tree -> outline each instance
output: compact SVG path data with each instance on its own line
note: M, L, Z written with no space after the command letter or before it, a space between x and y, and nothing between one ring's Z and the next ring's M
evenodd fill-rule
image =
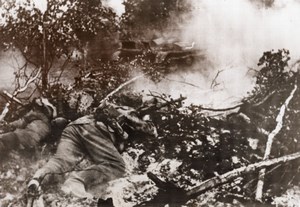
M54 63L61 58L67 63L70 59L75 49L79 51L86 57L86 51L87 43L92 39L96 37L98 33L107 34L117 30L116 14L110 9L103 6L101 0L92 0L88 1L82 0L47 0L47 6L44 12L36 8L33 2L28 0L20 4L15 0L11 0L0 5L3 12L2 16L5 22L0 25L1 41L7 48L13 47L18 49L23 55L27 62L37 68L42 68L42 90L47 89L48 83L48 74Z
M151 0L128 0L124 2L125 8L125 12L122 17L123 28L129 31L133 31L133 33L146 33L147 31L156 30L162 31L166 29L170 22L174 21L174 16L178 17L190 9L191 5L185 1L173 0L163 0L159 1Z

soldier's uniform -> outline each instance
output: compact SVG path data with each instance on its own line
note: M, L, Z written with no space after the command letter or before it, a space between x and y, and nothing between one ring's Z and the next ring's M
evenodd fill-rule
M39 101L35 100L33 104L33 108L21 118L15 121L8 124L7 127L12 130L7 132L0 135L0 152L2 155L12 150L15 150L20 148L27 149L31 149L36 147L39 143L50 135L51 131L51 120L53 117L54 112L54 108L51 107L44 102L39 99Z
M109 181L122 177L125 172L125 164L119 151L116 146L119 134L114 129L103 122L95 120L94 116L90 115L78 119L68 125L63 132L61 138L56 154L46 165L35 173L34 178L40 182L38 183L47 184L50 180L50 175L63 173L74 170L84 157L86 157L91 160L93 164L85 169L76 172L72 172L63 186L63 190L78 197L90 197L94 196L101 197L106 188ZM142 122L143 127L139 126L135 130L144 130L145 133L156 135L156 129L150 122ZM95 191L91 190L93 189L98 189Z

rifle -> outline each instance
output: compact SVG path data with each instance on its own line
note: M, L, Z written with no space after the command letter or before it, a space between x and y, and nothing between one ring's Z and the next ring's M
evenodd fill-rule
M138 116L142 117L146 115L151 113L152 112L156 111L164 107L171 105L181 104L186 98L187 97L180 96L179 98L175 99L171 99L170 101L166 101L162 103L158 102L156 98L154 101L155 102L148 105L144 105L136 109L136 114L137 112Z
M165 102L158 102L156 98L154 99L153 103L145 103L140 107L136 109L131 108L133 114L134 114L139 117L142 117L155 111L167 106L172 105L181 104L184 99L185 101L186 97L181 96L177 99L165 100ZM109 104L107 105L103 105L100 109L100 107L97 108L95 112L95 119L98 121L104 121L115 117L116 119L116 115L118 115L119 114L115 112L119 109L123 109L123 107L122 106L118 106L114 104ZM123 110L130 110L127 108Z

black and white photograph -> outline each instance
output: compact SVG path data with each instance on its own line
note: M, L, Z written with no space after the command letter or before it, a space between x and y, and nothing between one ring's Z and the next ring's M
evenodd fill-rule
M0 207L224 207L266 207L300 207L300 0L0 0Z

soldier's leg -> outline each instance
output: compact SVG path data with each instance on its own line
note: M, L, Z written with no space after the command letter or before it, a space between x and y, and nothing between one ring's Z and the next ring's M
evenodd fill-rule
M17 149L19 146L19 140L17 135L13 132L7 132L9 133L1 134L0 137L0 154L5 154L12 150Z
M89 167L77 172L72 173L66 183L64 183L70 185L71 182L80 182L84 184L84 189L82 185L81 189L82 193L83 191L87 192L95 197L101 198L105 198L102 196L105 196L108 185L110 181L120 178L123 176L125 171L124 168L120 168L119 166L110 165L109 163L101 163L103 164L92 165ZM73 186L77 186L79 185L75 185Z
M50 182L53 175L64 175L76 169L81 162L85 156L82 149L82 144L78 138L76 130L73 126L68 126L63 132L55 155L49 160L47 164L40 169L35 173L34 178L40 181L44 185Z
M95 196L100 197L106 189L109 181L122 177L125 173L125 165L121 155L119 153L113 144L109 137L105 136L104 132L98 131L100 130L93 125L85 125L77 128L78 132L85 136L82 136L84 144L86 150L94 164L85 169L71 174L71 175L67 183L72 180L80 181L84 184L85 190L89 191ZM94 191L97 187L99 190Z
M8 151L17 149L20 147L27 149L31 149L36 147L40 142L42 140L46 138L50 133L50 126L43 122L44 121L37 120L28 124L25 129L21 128L17 128L12 132L5 133L0 135L0 150L3 151Z
M19 145L19 147L27 149L31 149L37 147L39 143L37 140L39 139L39 135L34 131L28 130L26 128L24 129L16 129L14 132L14 133L17 138Z

